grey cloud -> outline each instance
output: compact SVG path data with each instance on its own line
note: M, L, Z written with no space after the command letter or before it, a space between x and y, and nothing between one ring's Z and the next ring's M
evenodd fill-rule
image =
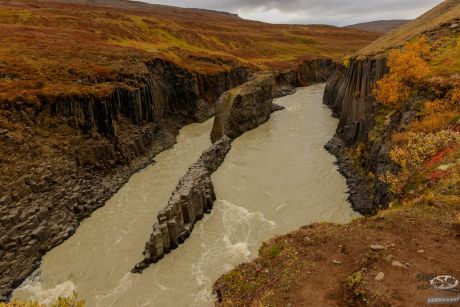
M209 9L239 13L245 17L250 17L255 14L259 20L270 22L271 17L268 13L264 15L263 12L268 12L273 9L279 11L277 15L277 22L290 23L324 23L342 25L380 19L409 19L414 18L429 9L442 2L442 0L348 0L245 0L142 0L146 2L172 5L174 6L204 8Z

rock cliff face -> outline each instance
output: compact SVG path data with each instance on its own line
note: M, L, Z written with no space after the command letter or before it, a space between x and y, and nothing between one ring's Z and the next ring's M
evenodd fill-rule
M214 125L211 134L211 139L213 143L225 135L233 139L239 136L245 132L253 129L268 120L272 111L272 104L274 92L275 80L272 73L263 73L257 75L250 81L242 85L224 93L219 99L216 105L216 111Z
M324 103L331 107L333 114L339 118L339 123L336 134L332 140L326 145L326 149L337 156L342 174L346 177L349 190L349 199L354 209L364 214L372 213L385 203L386 188L382 186L378 179L371 180L364 174L381 172L390 162L388 158L389 145L387 141L380 143L373 143L369 138L369 134L375 126L375 119L378 113L379 104L375 100L372 94L373 85L387 72L386 59L372 59L361 61L352 61L348 68L341 66L336 69L327 81L324 97ZM372 154L366 159L361 159L363 165L356 165L349 155L350 149L365 143L367 148L371 148ZM381 197L376 197L378 193Z
M228 137L224 136L203 153L197 162L193 164L179 182L171 196L165 209L159 212L157 216L157 221L154 225L152 234L146 244L144 252L144 259L134 267L133 272L141 272L152 263L155 263L172 250L176 248L188 238L196 222L202 219L205 213L210 213L216 198L213 185L210 176L218 167L223 161L231 146L231 141Z
M332 140L326 145L326 149L338 157L341 172L347 179L350 195L350 200L355 210L365 214L372 213L387 204L391 196L386 184L382 183L378 178L389 170L393 170L395 166L389 157L391 146L391 135L393 131L402 130L416 115L415 107L416 101L408 103L404 109L393 113L390 117L386 117L385 107L374 99L372 93L375 83L383 77L388 71L385 58L353 60L348 68L339 65L328 80L324 97L324 103L331 107L335 116L339 117L339 123L336 134ZM360 159L352 159L350 152L358 148L361 155Z
M298 87L311 85L317 83L326 82L335 69L336 65L332 60L326 59L317 59L319 60L305 61L298 66L296 70L291 70L283 72L277 73L275 77L276 81L275 93L275 97L280 97L292 93Z
M81 220L103 204L136 171L152 162L155 155L173 145L179 128L186 124L207 119L214 113L215 96L230 88L247 81L251 73L249 69L235 65L230 71L209 75L195 75L167 61L158 59L147 64L149 73L126 82L129 86L121 87L103 98L88 95L44 98L41 107L34 110L8 110L9 114L16 117L18 124L22 122L29 138L26 142L16 140L8 133L0 135L4 143L18 153L18 160L23 164L14 164L10 175L1 183L0 232L0 301L5 299L38 265L43 254L73 234ZM29 121L23 120L23 112ZM48 144L51 139L57 142Z
M328 80L324 96L324 101L333 111L340 121L337 131L338 135L346 142L346 144L351 146L361 141L367 140L368 135L373 126L374 116L378 110L378 104L372 95L372 90L376 82L381 79L387 71L386 63L385 59L375 59L364 61L352 61L349 68L339 67L335 70Z

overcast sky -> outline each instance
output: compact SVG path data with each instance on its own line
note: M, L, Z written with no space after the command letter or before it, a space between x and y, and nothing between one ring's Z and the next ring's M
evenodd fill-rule
M224 11L235 13L244 18L257 20L274 23L291 23L310 24L315 23L339 25L339 26L362 22L384 19L413 19L443 1L441 0L141 0L145 2L164 4L183 7L193 7Z

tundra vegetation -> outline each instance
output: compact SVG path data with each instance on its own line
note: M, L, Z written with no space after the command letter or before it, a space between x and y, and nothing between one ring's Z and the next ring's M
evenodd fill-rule
M90 94L103 97L109 94L114 87L130 87L130 80L146 72L146 62L154 58L165 58L195 73L206 74L228 70L233 62L256 69L282 70L293 68L304 60L321 57L339 58L344 54L360 48L379 36L375 33L329 26L275 25L241 19L236 15L199 10L143 5L126 8L115 5L110 8L65 1L24 0L15 2L5 1L0 2L0 105L3 109L6 104L26 104L39 105L43 97L67 94Z
M460 193L460 128L460 81L457 76L444 76L435 72L440 65L449 66L453 59L449 57L460 52L457 45L447 52L444 46L440 46L440 52L429 43L425 37L420 37L406 44L403 48L389 52L388 64L390 71L383 79L378 82L374 92L375 97L387 107L387 115L402 109L410 103L415 103L417 114L416 119L410 122L404 131L396 132L392 134L392 148L389 156L399 167L398 171L388 173L380 179L389 184L393 193L397 196L395 203L409 203L432 202L440 197L449 198L455 201Z

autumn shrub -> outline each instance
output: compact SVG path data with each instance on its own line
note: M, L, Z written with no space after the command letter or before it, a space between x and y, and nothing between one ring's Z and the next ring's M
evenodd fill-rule
M377 100L387 105L396 106L406 102L429 77L431 72L428 60L430 53L430 46L424 37L422 37L406 44L403 48L390 51L388 58L389 73L377 83L373 93Z
M76 294L75 291L72 296L66 297L59 297L55 302L50 305L50 307L83 307L85 306L85 302L83 299L79 299ZM0 307L48 307L45 305L32 300L28 301L21 301L15 300L9 303L0 303Z
M344 67L348 69L349 68L351 64L351 60L350 56L345 56L342 61L342 63L344 66Z
M384 182L386 182L394 193L400 193L405 184L410 177L417 173L418 169L422 166L423 162L434 155L441 150L453 144L460 144L460 133L452 130L443 130L436 133L421 133L409 132L407 135L407 144L393 147L390 153L391 158L400 168L400 172L396 173L389 172L380 178Z

